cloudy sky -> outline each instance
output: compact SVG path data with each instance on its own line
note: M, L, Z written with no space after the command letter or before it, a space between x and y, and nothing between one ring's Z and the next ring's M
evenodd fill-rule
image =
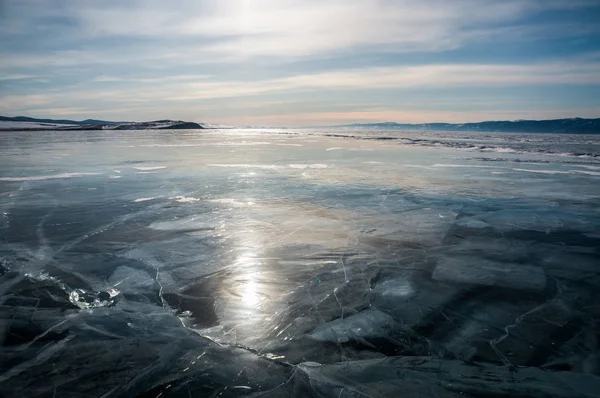
M0 0L0 114L14 116L146 120L167 118L235 125L319 125L377 121L422 122L443 121L454 122L527 118L600 117L600 0L262 0L104 1L68 0Z

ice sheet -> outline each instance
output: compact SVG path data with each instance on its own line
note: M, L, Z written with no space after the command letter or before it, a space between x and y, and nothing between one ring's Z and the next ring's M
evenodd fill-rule
M600 387L600 294L600 191L595 174L596 158L575 153L597 153L598 137L553 136L546 142L533 135L430 133L428 137L410 133L346 133L322 131L205 130L197 131L0 132L0 396L62 397L315 396L329 397L362 396L455 397L459 396L592 397Z
M432 275L433 279L440 281L463 283L487 286L495 286L512 289L520 289L536 291L543 291L546 286L546 277L541 267L532 266L520 264L498 262L476 257L472 258L468 257L457 257L453 258L444 258L439 261Z

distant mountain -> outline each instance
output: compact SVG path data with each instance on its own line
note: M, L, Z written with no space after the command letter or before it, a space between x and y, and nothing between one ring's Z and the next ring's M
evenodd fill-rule
M145 122L119 122L90 119L79 121L56 119L40 119L21 116L13 117L0 116L0 130L18 131L21 130L137 130L160 129L204 129L199 123L173 120L161 120Z
M123 124L105 126L104 130L105 129L110 130L139 130L162 129L204 129L204 127L197 123L193 122L178 121L168 120L158 120L159 121L125 123Z
M42 119L27 117L23 116L11 117L0 116L0 121L22 122L43 123L59 124L80 125L84 125L88 124L95 125L104 125L122 123L127 123L125 122L117 122L88 119L82 121L78 121L59 119Z
M332 126L310 126L310 128L321 128L355 130L371 129L384 130L463 131L494 132L543 133L588 134L600 134L600 119L568 118L570 119L536 120L497 121L488 121L458 124L446 123L430 123L412 124L391 122L371 123L360 123ZM22 116L12 117L0 116L0 130L136 130L159 129L194 129L217 128L233 128L228 126L209 125L192 122L173 120L160 120L144 122L119 122L90 119L80 121L57 119L40 119ZM237 128L267 128L260 126L245 126Z
M119 122L107 121L92 119L86 119L84 120L76 123L82 124L86 124L103 125L114 124L131 123L129 122Z
M372 129L393 130L397 129L416 130L469 131L492 132L542 133L551 133L596 134L600 133L600 118L591 119L577 118L570 118L568 119L538 120L495 121L456 124L442 123L405 124L392 122L341 125L335 126L327 126L327 128L346 129Z

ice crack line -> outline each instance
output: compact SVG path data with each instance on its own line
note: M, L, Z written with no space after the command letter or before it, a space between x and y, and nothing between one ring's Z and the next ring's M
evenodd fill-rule
M159 277L159 269L157 266L156 271L156 275L155 279L159 286L159 290L158 295L161 301L163 308L166 308L165 303L163 296L163 286L160 282Z
M516 318L514 323L504 327L504 334L495 339L490 340L489 343L491 347L502 360L505 365L514 366L508 359L496 346L501 343L510 336L510 329L517 327L527 316L535 313L540 311L552 303L556 300L558 296L556 297L530 310Z
M349 282L348 279L345 264L344 257L343 254L340 258L344 274L344 282L347 283Z
M333 291L334 296L336 300L340 307L341 311L341 318L343 321L344 317L344 308L338 297L336 293L337 292L337 288L334 288Z

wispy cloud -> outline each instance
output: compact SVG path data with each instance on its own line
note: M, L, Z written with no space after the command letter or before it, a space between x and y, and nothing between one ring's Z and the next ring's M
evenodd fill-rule
M350 89L355 89L433 87L441 88L454 87L484 87L525 85L554 85L558 84L579 85L600 85L600 62L586 63L574 62L568 63L556 62L552 63L520 65L476 64L439 64L404 67L380 67L338 70L301 75L292 75L273 79L251 80L220 80L218 76L200 75L184 75L172 77L150 78L123 78L108 76L100 76L89 81L85 86L92 89L80 93L81 86L65 87L44 97L40 95L22 96L24 100L39 104L45 98L50 102L75 96L81 99L108 99L116 101L138 101L142 100L187 101L191 100L253 96L276 92L332 91ZM103 88L102 83L154 83L151 85L137 85ZM5 105L18 97L13 96L0 103Z
M175 96L166 97L167 100L187 100L262 94L274 91L288 91L323 90L389 88L418 87L445 87L494 86L560 84L600 84L600 63L582 64L558 64L524 65L474 65L468 64L426 65L407 67L368 68L353 70L344 70L250 82L241 81L192 83L185 87Z
M0 81L19 80L32 79L38 77L34 75L20 74L11 74L13 75L8 75L0 76Z
M469 41L499 33L511 34L521 38L529 32L541 33L539 29L533 31L531 24L519 24L520 19L529 13L556 8L570 9L592 5L593 1L565 2L561 1L511 0L502 1L484 0L431 1L405 0L334 0L325 2L312 0L230 0L226 2L202 1L179 1L176 7L163 1L93 2L56 1L55 7L44 7L35 0L7 1L8 14L12 9L18 17L4 20L4 33L16 35L51 29L48 21L62 21L61 30L85 40L103 38L153 39L156 51L152 52L146 42L140 43L147 58L160 59L164 50L168 58L176 54L180 56L220 58L227 60L258 56L280 58L285 57L330 56L335 52L379 49L396 52L424 52L448 50L466 45ZM72 62L102 62L102 57L93 57L96 51L72 50L53 51L46 59L65 64ZM556 28L555 24L545 26L544 34L567 34L571 31ZM133 54L122 54L127 60L138 55L135 50ZM165 39L179 40L175 51L170 41ZM59 35L59 39L73 42L73 36L64 37ZM111 54L109 47L97 52ZM585 25L571 23L572 28ZM48 42L56 38L47 37Z

